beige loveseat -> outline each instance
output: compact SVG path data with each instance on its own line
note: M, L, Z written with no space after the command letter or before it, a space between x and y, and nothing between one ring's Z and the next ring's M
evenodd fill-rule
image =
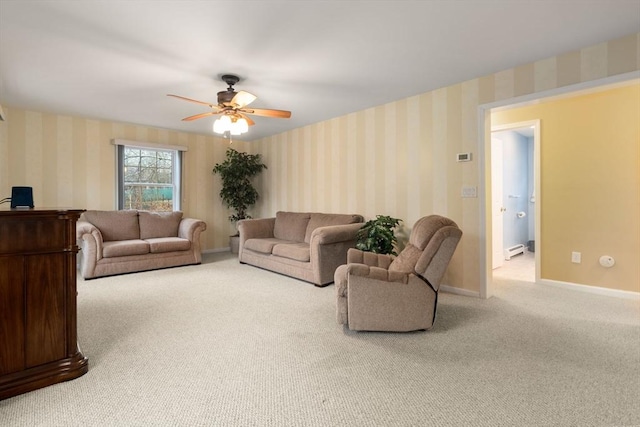
M239 251L239 261L310 282L318 286L323 286L333 282L335 269L346 262L347 250L355 246L355 236L365 219L360 215L283 212L277 212L274 218L253 219L238 221L238 229L240 234Z
M82 277L86 279L147 270L201 263L200 233L206 229L206 224L199 219L183 218L183 212L155 212L131 210L115 211L104 211L90 210L83 213L76 225L77 239L79 240Z

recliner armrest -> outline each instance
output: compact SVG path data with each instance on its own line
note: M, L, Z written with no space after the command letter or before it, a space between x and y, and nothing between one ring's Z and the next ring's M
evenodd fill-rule
M370 266L379 267L387 269L390 265L393 260L394 260L394 256L385 254L379 254L371 252L366 252L358 249L352 248L347 252L347 263L353 263L364 264Z
M408 283L409 277L412 273L408 273L390 270L384 268L362 264L347 264L347 275L362 277L380 281L389 282Z

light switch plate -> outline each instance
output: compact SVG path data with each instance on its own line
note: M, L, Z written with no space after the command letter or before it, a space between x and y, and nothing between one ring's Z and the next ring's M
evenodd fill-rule
M462 194L462 198L476 198L477 196L477 188L474 186L463 186L461 196Z

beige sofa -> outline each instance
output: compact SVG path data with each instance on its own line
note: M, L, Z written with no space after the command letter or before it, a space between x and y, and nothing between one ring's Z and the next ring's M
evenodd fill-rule
M355 236L365 219L360 215L283 212L277 212L276 217L259 219L242 220L237 223L240 235L239 248L239 262L248 264L300 279L322 287L333 282L335 269L340 265L345 264L347 251L355 246Z
M80 246L81 274L84 279L148 270L201 263L200 233L206 229L206 224L200 220L189 218L183 218L183 212L155 212L131 210L115 211L105 211L89 210L82 214L76 226L77 238Z

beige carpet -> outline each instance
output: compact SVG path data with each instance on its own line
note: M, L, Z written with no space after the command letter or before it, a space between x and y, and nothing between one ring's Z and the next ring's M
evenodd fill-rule
M488 301L441 293L436 325L431 331L406 334L352 333L335 323L334 285L323 288L238 263L229 253L205 255L202 265L79 282L79 341L91 367L84 377L0 402L0 426L544 426L607 426L640 425L640 303L521 282L502 281L496 296Z

